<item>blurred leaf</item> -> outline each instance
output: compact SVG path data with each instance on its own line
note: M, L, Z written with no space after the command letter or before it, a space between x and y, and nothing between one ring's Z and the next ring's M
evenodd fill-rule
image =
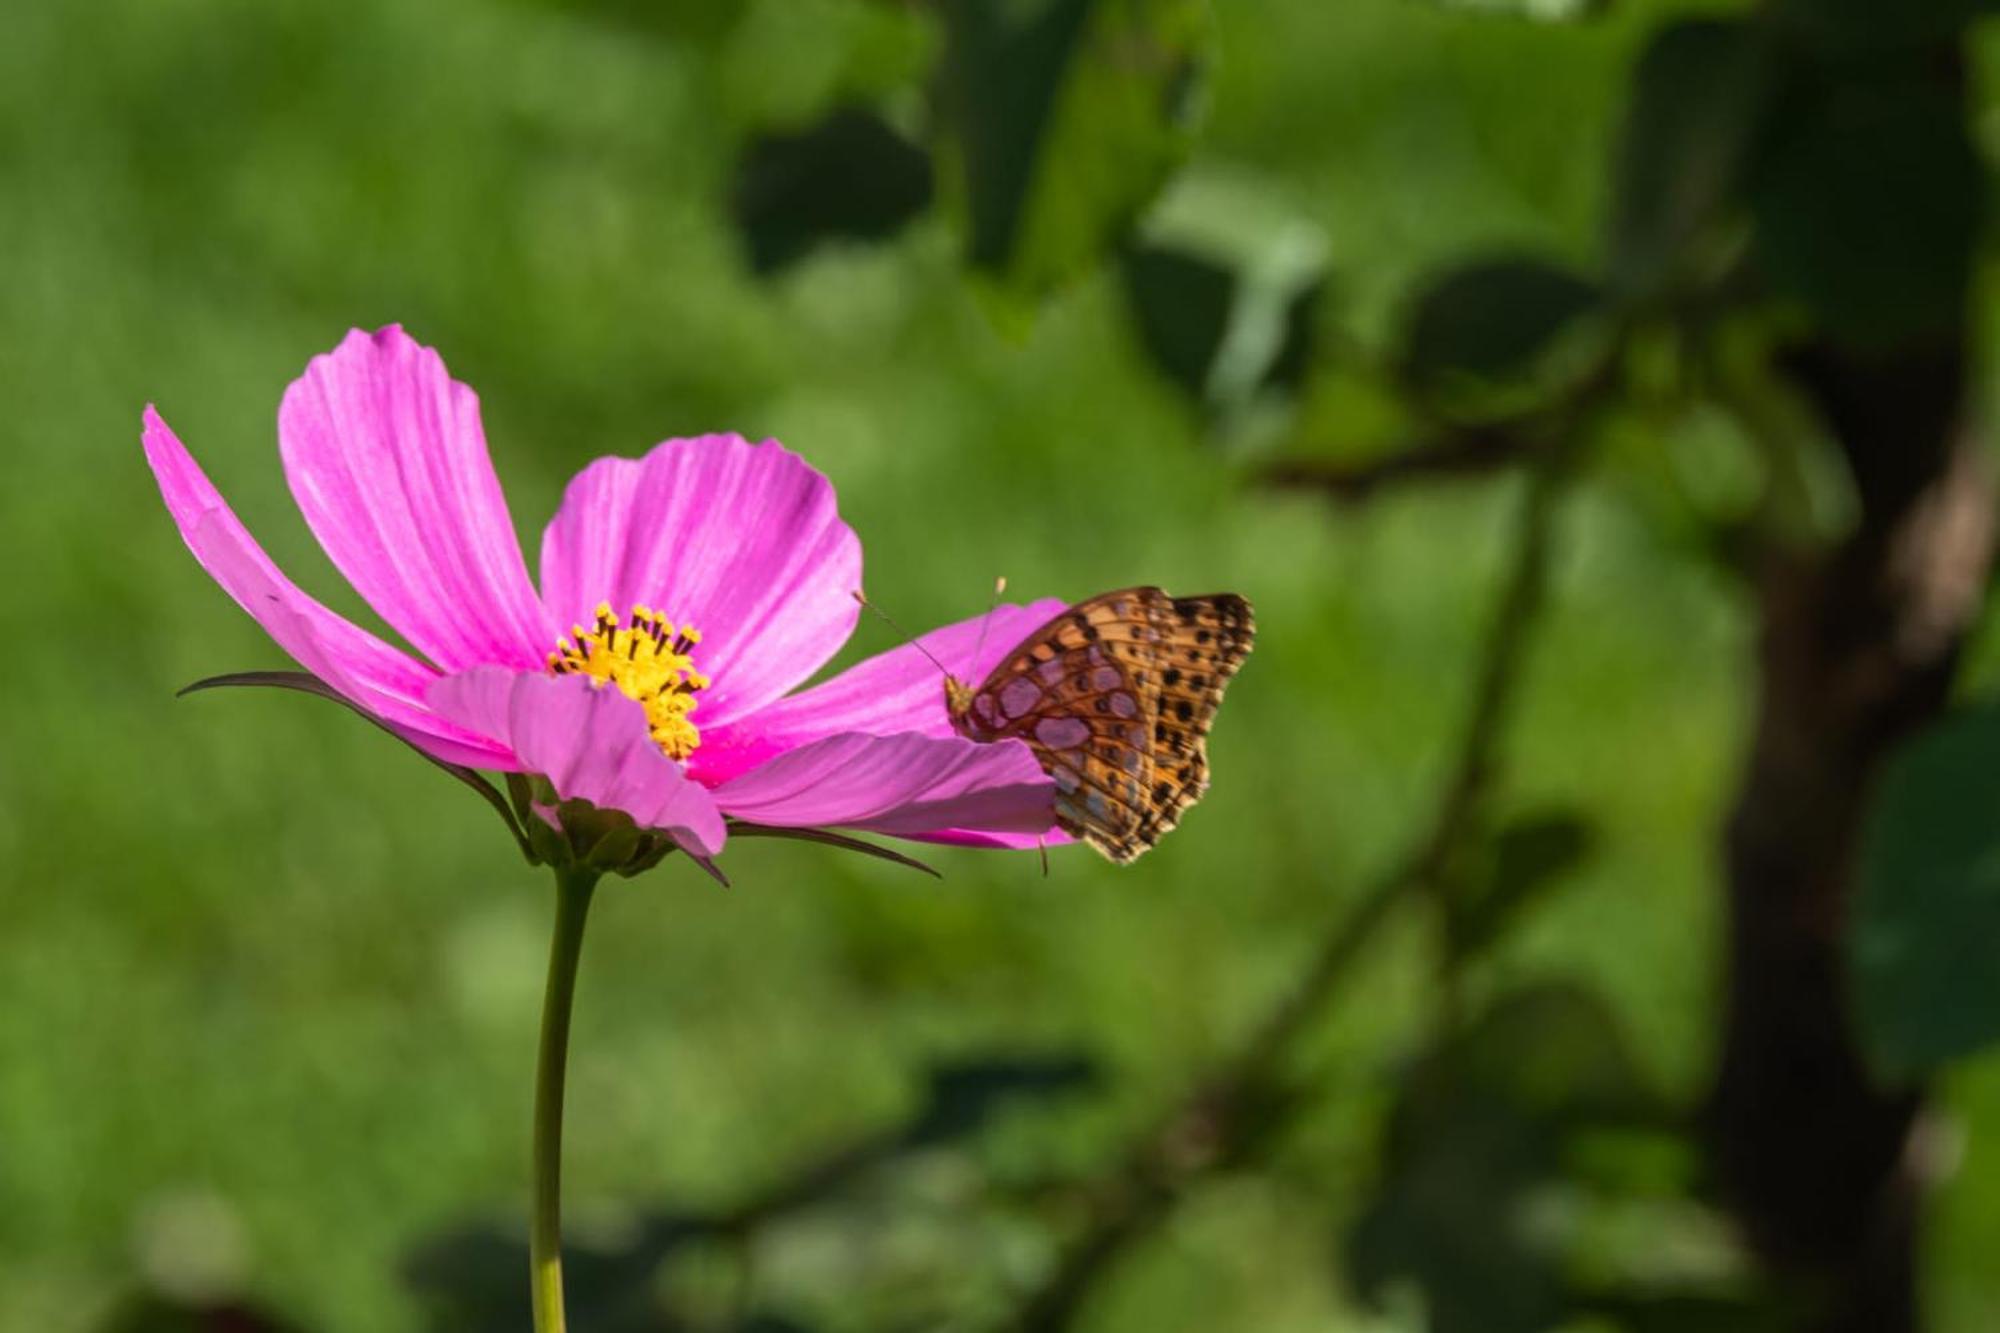
M678 1333L693 1329L809 1333L811 1326L768 1311L752 1311L727 1324L693 1316L661 1275L666 1265L709 1244L726 1249L736 1244L732 1218L659 1211L642 1216L629 1239L618 1245L602 1245L572 1236L564 1241L565 1287L571 1326L597 1333ZM438 1333L533 1333L531 1311L523 1293L528 1256L525 1241L508 1230L484 1224L453 1229L422 1244L403 1269L424 1313L424 1326Z
M966 258L1017 297L1034 299L1085 270L1122 238L1183 158L1189 145L1195 81L1210 39L1204 0L1042 0L1014 5L990 0L946 0L947 43L937 96L966 235Z
M506 1228L477 1224L451 1229L420 1244L403 1266L405 1279L418 1298L428 1328L444 1333L476 1328L482 1333L532 1333L532 1314L523 1292L529 1257L525 1238ZM675 1327L656 1292L654 1278L665 1257L681 1244L715 1234L712 1218L661 1213L646 1216L626 1243L605 1246L574 1235L566 1237L563 1249L567 1303L572 1324L603 1333L667 1333Z
M1771 6L1789 31L1807 34L1821 47L1844 53L1878 53L1886 49L1906 49L1947 40L1981 14L1996 12L1994 0L1854 0L1779 0Z
M1475 261L1444 273L1420 294L1408 323L1403 352L1404 372L1420 385L1433 386L1464 379L1495 381L1519 377L1527 373L1561 333L1600 305L1600 294L1592 284L1563 268L1533 257L1504 256Z
M837 109L815 126L796 134L768 135L751 141L739 159L731 209L756 272L769 273L802 258L819 244L838 239L876 241L892 236L931 204L933 175L927 153L870 110L850 107Z
M1721 1296L1665 1293L1646 1296L1606 1298L1589 1303L1591 1313L1612 1321L1619 1333L1776 1333L1796 1326L1796 1314L1773 1302Z
M1083 1054L1060 1054L980 1057L938 1065L929 1072L927 1101L905 1130L901 1142L910 1147L930 1145L971 1134L1011 1101L1056 1097L1096 1086L1101 1076L1096 1062Z
M727 1241L806 1209L835 1206L884 1167L976 1133L1010 1103L1059 1097L1096 1085L1100 1076L1096 1062L1078 1052L978 1054L934 1065L927 1071L925 1095L906 1119L807 1160L790 1174L727 1206L697 1212L669 1203L652 1208L615 1244L572 1238L565 1243L565 1267L574 1324L606 1333L667 1333L688 1312L672 1305L657 1278L664 1266L706 1243ZM529 1311L521 1293L526 1262L525 1240L511 1230L478 1223L451 1229L416 1246L402 1270L439 1333L476 1328L485 1333L529 1333ZM748 1327L794 1328L766 1313Z
M1237 268L1189 249L1149 243L1127 251L1121 265L1127 296L1141 341L1165 375L1198 401L1216 410L1236 407L1266 388L1297 389L1310 358L1313 304L1322 289L1318 277Z
M161 1294L151 1294L122 1303L99 1329L99 1333L295 1333L300 1327L265 1309L238 1301L185 1301Z
M1849 938L1854 986L1864 1038L1877 1065L1894 1075L1916 1075L1980 1049L2000 1038L2000 705L1990 704L1941 722L1909 743L1888 766L1864 832L1859 886Z
M1983 172L1966 128L1967 109L1921 60L1883 70L1840 70L1789 98L1752 188L1760 266L1777 289L1803 303L1829 333L1853 345L1871 349L1947 330L1964 317L1965 296L1981 214Z
M1422 1290L1431 1333L1543 1333L1578 1308L1555 1236L1532 1224L1530 1204L1565 1174L1564 1148L1572 1132L1597 1122L1654 1113L1657 1109L1601 999L1573 986L1543 985L1509 994L1462 1033L1420 1059L1406 1078L1390 1119L1382 1175L1347 1239L1343 1258L1352 1284L1366 1299L1380 1299L1395 1282L1412 1281Z
M1522 818L1501 829L1494 840L1491 870L1453 919L1454 944L1464 954L1476 953L1491 945L1519 915L1557 885L1589 856L1596 842L1594 829L1584 817L1571 812L1556 812Z
M1670 280L1690 242L1725 209L1738 192L1764 121L1773 79L1771 62L1760 28L1744 20L1695 19L1668 26L1652 40L1638 63L1616 153L1607 252L1607 275L1612 287L1628 297L1649 297Z
M1167 376L1198 399L1206 395L1209 374L1226 335L1235 299L1236 276L1227 266L1206 257L1161 247L1141 246L1126 253L1123 265L1126 288L1142 341Z
M1539 884L1575 869L1588 855L1595 843L1594 831L1584 816L1571 812L1553 812L1521 818L1504 827L1498 835L1493 893L1502 898L1515 898Z

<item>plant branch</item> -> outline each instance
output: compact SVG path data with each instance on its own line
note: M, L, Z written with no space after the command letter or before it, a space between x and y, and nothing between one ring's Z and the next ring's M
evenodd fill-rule
M1450 428L1445 433L1381 458L1355 462L1323 460L1294 460L1272 465L1260 474L1261 484L1277 489L1317 491L1334 502L1345 504L1361 503L1389 486L1411 480L1482 476L1520 463L1532 455L1533 440L1512 422Z
M532 1157L533 1204L530 1234L530 1266L535 1333L563 1333L565 1322L561 1257L560 1191L563 1108L568 1041L576 978L585 924L597 877L591 870L559 871L556 916L552 937L537 1064Z

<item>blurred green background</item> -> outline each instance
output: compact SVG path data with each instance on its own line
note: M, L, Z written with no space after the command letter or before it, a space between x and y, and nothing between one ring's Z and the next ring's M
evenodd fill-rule
M802 845L732 845L730 891L677 867L601 892L585 959L572 1068L567 1194L578 1242L615 1245L642 1209L726 1207L917 1107L928 1067L994 1053L1082 1055L1099 1068L1094 1091L1003 1111L976 1134L902 1159L737 1245L700 1248L645 1280L697 1308L739 1297L805 1328L978 1328L1052 1261L1050 1228L984 1198L979 1182L1107 1158L1283 993L1326 923L1420 835L1466 706L1521 491L1516 480L1393 490L1353 508L1247 484L1254 463L1306 440L1331 457L1380 449L1385 409L1370 387L1316 372L1293 401L1216 421L1149 357L1115 263L1087 268L1024 310L967 269L949 207L873 243L836 243L759 274L730 206L746 146L858 100L907 119L941 40L923 11L865 0L758 0L679 15L494 0L282 6L239 0L27 1L0 40L0 529L7 652L0 739L0 1329L99 1329L134 1291L239 1292L311 1330L426 1329L411 1256L459 1226L517 1227L525 1212L529 1081L551 895L477 802L352 717L295 696L172 696L201 675L287 664L185 554L141 461L139 410L155 401L267 548L302 585L369 622L296 519L276 461L273 415L284 384L351 327L402 321L480 393L495 462L529 544L570 474L594 457L706 430L776 436L830 475L865 549L870 593L913 628L977 613L997 573L1021 596L1080 596L1135 581L1250 595L1262 635L1213 732L1214 790L1158 852L1122 871L1077 848L1036 858L938 850L943 883ZM1512 251L1589 264L1605 221L1607 168L1635 55L1663 18L1713 7L1624 0L1579 23L1544 23L1404 0L1243 0L1215 7L1199 136L1149 214L1284 235L1325 274L1313 315L1317 349L1385 345L1424 274L1467 256ZM1685 555L1682 536L1620 482L1586 479L1565 498L1548 607L1510 727L1500 813L1587 810L1593 854L1481 964L1474 991L1574 981L1603 996L1642 1078L1679 1105L1699 1098L1715 1051L1718 829L1741 764L1752 642L1741 587ZM1434 974L1416 917L1385 930L1311 1037L1333 1083L1266 1168L1212 1174L1100 1284L1083 1321L1090 1330L1421 1330L1421 1299L1361 1300L1338 1256L1379 1172L1383 1115L1426 1028ZM1945 1101L1964 1154L1925 1243L1924 1279L1935 1329L1974 1333L2000 1322L2000 1072L1989 1059L1954 1075ZM1653 1203L1588 1219L1599 1267L1734 1270L1726 1226L1673 1199L1692 1166L1669 1151ZM864 622L841 663L894 642Z

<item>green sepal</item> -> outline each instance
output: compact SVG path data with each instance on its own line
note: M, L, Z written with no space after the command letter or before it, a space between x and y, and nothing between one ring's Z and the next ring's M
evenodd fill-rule
M550 828L545 820L536 819L548 831L555 856L550 859L558 868L572 867L629 878L655 867L666 855L679 847L666 832L639 827L627 812L600 808L585 800L574 798L551 802L561 829ZM535 778L537 785L547 780Z
M528 844L532 850L532 859L537 863L561 869L573 864L570 846L562 831L554 827L538 814L531 814L524 822Z
M525 828L535 817L532 806L532 790L528 775L516 772L510 772L503 775L508 795L518 824Z

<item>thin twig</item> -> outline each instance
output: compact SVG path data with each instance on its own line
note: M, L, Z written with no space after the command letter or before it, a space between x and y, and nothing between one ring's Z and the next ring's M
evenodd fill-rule
M1270 488L1315 491L1339 505L1366 501L1384 488L1406 481L1480 476L1574 451L1576 439L1601 405L1621 384L1628 329L1612 329L1590 363L1550 402L1486 422L1462 422L1433 418L1423 424L1416 439L1388 456L1362 461L1294 459L1273 463L1261 471L1257 481ZM1567 465L1559 457L1551 466L1560 471Z
M1260 482L1272 488L1316 491L1339 504L1361 503L1386 486L1413 479L1481 476L1526 460L1532 451L1527 437L1511 423L1457 428L1437 438L1399 450L1385 457L1358 462L1323 460L1294 460L1272 465L1261 474Z

